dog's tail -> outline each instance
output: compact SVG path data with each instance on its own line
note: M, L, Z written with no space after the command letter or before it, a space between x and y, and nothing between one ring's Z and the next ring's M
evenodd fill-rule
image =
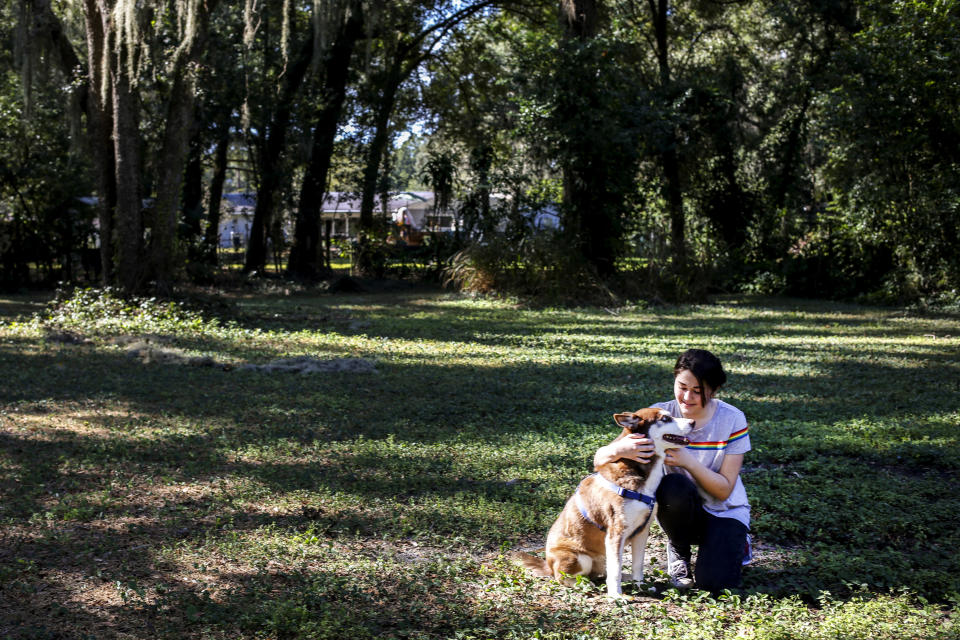
M517 551L511 554L511 558L513 562L525 568L533 574L540 577L549 577L553 575L545 559L533 555L529 553Z

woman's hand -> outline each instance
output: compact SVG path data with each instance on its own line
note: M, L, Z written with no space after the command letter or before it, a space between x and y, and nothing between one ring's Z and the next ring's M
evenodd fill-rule
M734 489L743 463L743 454L726 454L718 472L714 472L698 461L691 451L685 448L672 448L666 450L664 463L668 466L684 468L700 487L710 495L719 500L726 500Z
M620 459L630 459L646 465L655 452L653 442L643 434L630 434L598 449L594 459L595 468Z
M688 470L696 461L688 449L681 447L665 449L664 463L666 466L683 468Z

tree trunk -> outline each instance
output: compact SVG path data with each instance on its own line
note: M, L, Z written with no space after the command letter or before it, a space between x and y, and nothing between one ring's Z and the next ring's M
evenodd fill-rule
M97 168L99 188L98 219L99 224L98 235L100 246L101 274L101 284L107 286L115 283L114 257L115 253L115 213L117 205L117 196L114 159L112 154L101 153L94 154ZM96 125L91 122L92 128L90 132L95 146L110 149L109 131L103 114L98 114Z
M88 141L98 177L98 212L101 271L101 283L105 286L115 284L114 260L115 256L114 229L115 213L117 204L116 171L111 139L112 131L112 94L101 92L104 82L102 62L105 43L104 20L96 0L86 0L84 5L87 48L87 84L85 111L88 121ZM65 61L68 56L61 56Z
M804 129L807 123L808 112L813 96L813 88L809 83L805 85L799 105L792 117L788 129L788 133L784 145L778 150L778 154L781 159L781 169L773 181L773 192L772 201L777 209L782 209L786 207L790 188L796 185L798 167L801 163L803 150L805 144Z
M263 271L266 263L266 241L275 207L275 195L280 186L280 176L277 166L285 134L268 130L265 134L269 138L260 144L257 150L258 163L261 168L261 178L258 184L253 219L250 227L247 248L244 263L244 271L250 273Z
M294 99L309 68L313 56L314 40L312 34L306 40L293 64L287 71L280 96L270 124L264 134L265 138L258 151L261 179L258 186L256 202L244 268L245 272L264 271L267 259L267 241L272 227L275 210L276 194L280 192L284 173L281 163L281 157L286 145L286 139L290 121Z
M570 136L564 155L567 159L562 169L564 193L564 230L581 255L602 278L614 274L619 236L618 219L621 214L621 205L611 197L608 181L610 168L605 146L595 139L595 132L603 130L602 119L607 117L599 100L597 84L598 63L589 52L588 42L596 36L599 26L600 3L596 0L564 0L562 6L567 38L563 45L568 64L576 68L566 75L571 85L560 90L566 92L560 99L561 119L566 122L582 122L583 126L578 133ZM582 100L588 101L589 107L583 108Z
M84 0L87 65L86 69L66 34L62 23L53 11L49 0L38 0L34 3L35 29L44 31L46 39L52 42L58 55L51 57L59 63L62 73L76 86L77 102L87 118L87 143L97 175L98 214L101 270L100 275L102 285L114 284L114 249L113 234L116 197L115 169L112 140L112 109L111 94L102 94L103 76L102 57L105 45L104 19L96 0ZM84 77L87 83L79 84Z
M363 36L363 19L359 2L354 2L348 19L341 25L325 64L323 95L316 116L316 123L313 134L310 160L305 172L301 189L293 239L288 264L288 273L295 277L314 279L322 273L320 246L320 215L333 151L336 132L345 98L349 67L355 44Z
M664 174L664 194L666 199L671 227L671 251L674 262L679 272L685 271L686 267L685 234L685 223L678 157L675 137L671 132L668 142L668 148L662 152L662 162Z
M203 218L203 151L204 143L198 127L194 126L194 134L190 142L184 176L182 203L183 219L185 228L189 230L189 242L191 246L196 246L203 236L202 222ZM183 235L182 231L179 235Z
M369 146L363 175L361 208L359 226L359 243L355 263L360 274L367 274L373 267L370 252L370 241L375 229L373 212L380 170L389 141L389 124L398 91L404 75L401 69L402 60L398 60L387 73L387 77L382 89L374 125L374 135Z
M117 275L120 286L128 293L136 292L142 285L144 276L142 242L143 235L142 212L142 200L140 186L141 171L138 106L136 96L131 90L122 56L111 71L111 81L113 96L113 147L115 162L115 179L117 196L116 219L117 247Z
M174 80L168 105L164 137L157 165L157 195L152 214L149 263L159 292L165 295L170 294L176 275L177 265L182 264L182 253L177 235L177 230L181 199L181 189L187 155L194 108L194 82L181 65L176 65Z
M676 132L671 130L664 141L661 157L664 179L664 193L671 225L671 253L678 272L682 274L686 271L685 225L682 189L680 175L680 164L677 149L678 142ZM669 88L672 81L669 59L669 45L668 18L670 10L668 0L649 0L654 28L661 89L665 91Z
M229 127L227 123L221 123L214 156L213 174L210 182L207 221L203 244L203 259L207 264L216 265L218 260L219 230L221 215L221 205L227 170L228 153L230 141Z
M183 261L177 235L178 222L181 202L181 190L195 113L196 73L194 66L205 44L209 22L209 12L213 10L217 0L211 0L201 5L196 18L199 22L195 32L181 44L172 66L173 83L167 108L163 141L158 161L157 197L154 210L150 260L159 293L170 294L175 280L177 268Z

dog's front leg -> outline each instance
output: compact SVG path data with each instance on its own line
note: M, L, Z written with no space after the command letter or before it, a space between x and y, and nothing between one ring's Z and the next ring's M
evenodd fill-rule
M633 581L638 583L642 582L644 569L645 548L647 543L650 529L649 526L634 536L631 542L632 564L631 576Z
M623 533L612 533L608 531L605 541L606 569L606 577L607 593L608 597L620 597L622 594L621 584L622 578L621 574L622 562L622 557L625 544Z

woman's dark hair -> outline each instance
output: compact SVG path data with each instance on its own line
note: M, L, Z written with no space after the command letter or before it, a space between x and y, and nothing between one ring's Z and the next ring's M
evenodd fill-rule
M727 377L720 360L709 351L701 349L689 349L681 354L677 360L674 369L674 376L685 370L689 370L697 379L701 389L705 386L710 388L713 393L726 383ZM705 406L706 398L705 394L701 392L701 404Z

